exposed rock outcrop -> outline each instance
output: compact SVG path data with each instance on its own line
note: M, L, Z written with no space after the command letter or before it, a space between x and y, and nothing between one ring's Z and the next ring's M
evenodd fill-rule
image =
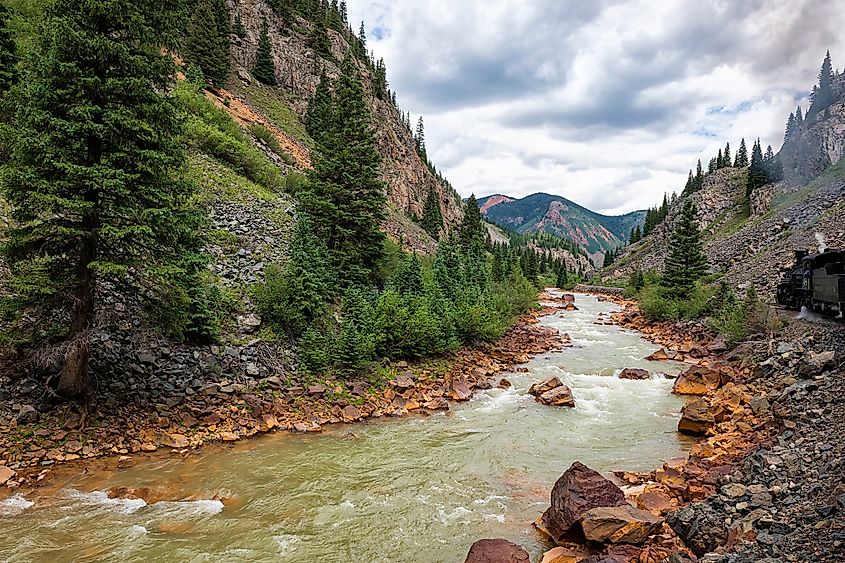
M486 539L475 542L471 547L465 563L527 563L530 561L529 554L520 546L503 539Z

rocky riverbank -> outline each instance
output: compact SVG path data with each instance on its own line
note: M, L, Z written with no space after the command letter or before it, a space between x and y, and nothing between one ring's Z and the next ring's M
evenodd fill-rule
M99 408L86 421L74 407L67 405L42 413L31 405L10 404L7 417L0 417L0 497L35 486L60 464L84 465L86 461L101 457L117 467L133 463L133 457L163 452L185 455L207 444L235 441L275 431L318 432L325 425L444 410L449 410L450 401L468 401L476 390L509 383L494 377L526 362L534 355L561 348L568 344L568 337L538 324L539 317L557 311L549 308L525 314L506 334L493 344L463 349L449 357L411 364L400 362L380 369L377 377L347 382L336 380L291 385L273 376L245 383L223 381L207 383L197 392L176 394L169 400L134 401L115 408Z
M648 473L616 472L614 483L576 462L558 481L551 492L551 505L534 525L555 547L546 553L542 563L708 561L745 562L760 561L845 561L845 501L843 435L845 428L845 374L839 350L845 340L845 327L832 323L809 324L793 319L779 337L761 337L731 350L701 323L649 323L633 304L615 294L603 296L625 307L613 320L664 347L649 359L681 361L690 366L676 380L673 392L687 397L678 431L698 438L686 457L665 462L661 468ZM502 545L504 559L489 558L484 561L513 561L513 545Z

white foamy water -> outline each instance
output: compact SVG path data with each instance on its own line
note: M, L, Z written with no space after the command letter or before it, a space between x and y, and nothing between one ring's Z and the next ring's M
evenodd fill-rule
M330 428L322 435L274 435L229 449L210 449L202 458L188 461L160 460L152 464L137 463L104 482L81 477L73 486L80 492L117 486L154 487L166 483L185 488L186 496L210 497L221 491L238 501L227 509L218 501L161 502L147 506L141 501L116 501L101 493L68 493L67 498L38 500L38 507L0 520L0 553L11 561L83 559L103 550L122 561L257 561L408 562L463 561L472 542L483 537L503 537L527 547L534 561L546 546L530 525L548 505L548 495L555 481L576 459L600 471L649 470L680 453L683 447L675 431L682 401L670 394L672 381L657 375L646 381L619 380L618 372L625 368L645 368L654 374L677 373L681 366L642 360L658 348L633 333L614 326L593 324L602 315L619 309L588 296L577 296L578 311L547 317L541 322L571 335L575 347L543 355L526 365L528 372L503 374L514 387L480 392L469 403L453 404L450 412ZM577 406L573 409L542 406L526 393L531 384L554 375L571 387Z
M0 516L14 516L33 506L33 502L28 500L20 494L16 494L11 497L0 501Z

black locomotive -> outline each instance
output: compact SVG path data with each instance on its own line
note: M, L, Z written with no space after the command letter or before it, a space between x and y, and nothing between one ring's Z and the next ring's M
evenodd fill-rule
M845 311L845 252L836 250L828 250L818 254L810 254L806 251L796 251L796 265L787 272L777 288L777 302L781 305L797 310L805 307L813 311L841 317Z

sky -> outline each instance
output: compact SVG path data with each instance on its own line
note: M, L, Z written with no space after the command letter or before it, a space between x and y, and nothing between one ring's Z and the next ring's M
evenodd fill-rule
M779 150L787 116L800 103L804 109L826 50L830 49L835 70L845 67L845 10L839 0L628 0L348 0L350 23L365 21L370 49L386 62L390 87L396 91L401 109L424 117L428 155L463 196L500 193L519 198L537 192L559 194L600 213L617 214L649 207L660 202L664 192L680 191L699 157L705 165L729 141L734 152L743 136L749 144L756 137Z

